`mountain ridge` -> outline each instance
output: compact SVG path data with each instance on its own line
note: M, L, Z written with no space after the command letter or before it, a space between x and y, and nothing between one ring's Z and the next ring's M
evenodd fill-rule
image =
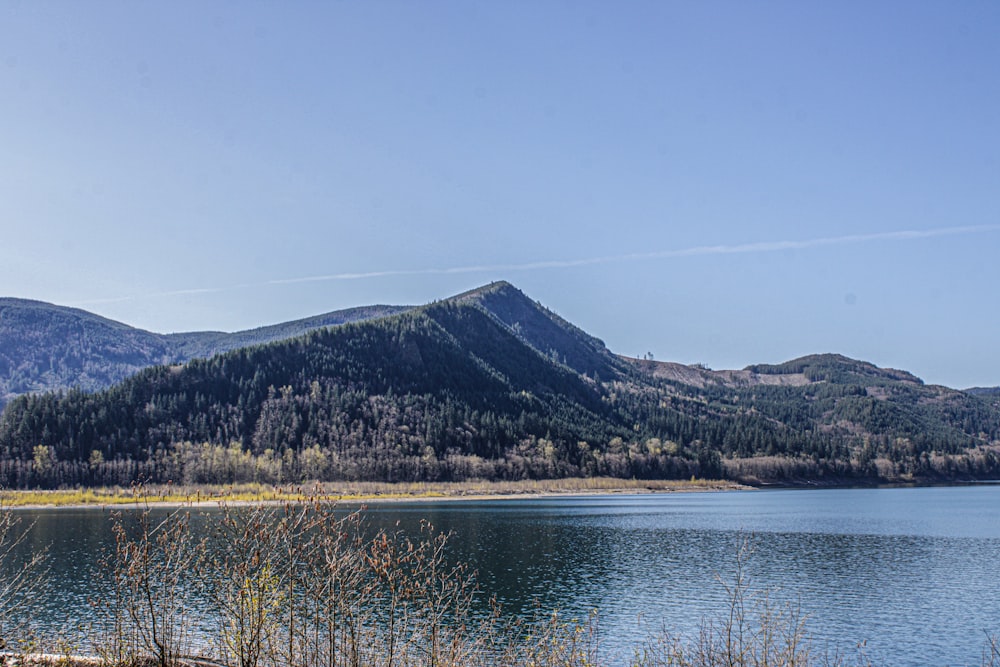
M966 389L964 391L973 395L986 396L1000 397L1000 386L993 387L974 387Z
M812 483L975 479L1000 474L1000 402L923 382L913 375L835 354L815 355L728 372L622 356L504 281L393 314L314 329L297 337L237 349L182 364L149 367L104 390L33 394L16 398L0 416L0 485L126 484L136 479L228 482L244 480L280 483L310 479L445 480L454 479L510 479L602 475L622 477L727 477L753 483L806 480Z
M395 314L412 307L376 305L344 309L291 321L234 332L205 331L161 334L128 325L81 309L34 300L0 296L0 409L17 395L78 387L90 391L104 389L144 368L160 364L176 364L234 349L293 337L317 328Z

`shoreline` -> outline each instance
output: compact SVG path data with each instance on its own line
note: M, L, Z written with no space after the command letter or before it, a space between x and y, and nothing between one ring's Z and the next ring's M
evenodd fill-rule
M284 486L256 484L219 485L191 485L180 489L170 484L127 489L115 487L51 490L0 490L0 509L36 510L41 509L120 509L183 507L212 507L224 503L232 506L311 502L338 503L357 505L497 500L501 501L619 495L641 495L741 491L909 488L1000 484L1000 480L925 480L859 483L848 479L826 480L822 483L805 480L766 484L749 484L728 480L626 480L610 478L566 478L509 482L418 482L384 483L378 482L318 483Z
M187 487L182 491L168 485L144 487L136 490L116 488L55 490L7 490L0 493L0 506L7 509L95 509L151 507L209 507L224 503L231 505L276 504L287 502L327 502L353 504L414 503L448 501L514 500L538 498L709 492L752 490L756 487L725 480L620 480L609 478L572 478L566 479L511 482L354 483L324 483L286 487L258 485L202 485Z

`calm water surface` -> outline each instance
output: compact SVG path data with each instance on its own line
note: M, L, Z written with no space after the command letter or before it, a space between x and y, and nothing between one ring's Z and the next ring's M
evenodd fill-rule
M557 609L580 618L597 608L603 647L610 654L624 654L645 635L663 626L681 634L696 634L701 619L720 616L726 595L717 578L731 577L740 538L751 534L755 552L748 567L755 588L769 590L773 598L797 602L809 616L808 628L818 648L851 652L861 640L878 663L910 665L979 665L986 634L1000 632L1000 485L893 489L797 490L381 504L367 510L370 523L417 532L422 518L454 534L450 544L456 558L470 563L478 571L481 589L496 596L510 613L531 614L536 609ZM100 509L24 511L25 519L35 521L29 548L49 548L53 587L39 602L39 622L49 634L87 621L100 567L99 556L112 542L108 512Z

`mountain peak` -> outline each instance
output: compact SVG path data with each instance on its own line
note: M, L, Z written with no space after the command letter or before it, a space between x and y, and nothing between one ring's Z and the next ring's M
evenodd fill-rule
M511 295L515 293L527 298L522 292L509 282L504 280L498 280L458 294L445 300L449 302L459 303L477 299L486 295L491 294L498 293Z
M452 297L446 302L458 304L470 304L483 310L538 353L570 368L578 373L590 376L610 377L615 374L618 363L602 341L588 334L531 298L509 282L500 280Z

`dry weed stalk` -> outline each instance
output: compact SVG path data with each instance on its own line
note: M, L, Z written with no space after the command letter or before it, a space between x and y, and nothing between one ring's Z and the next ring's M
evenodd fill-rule
M15 515L0 499L0 652L16 651L21 654L33 646L28 620L31 616L27 612L32 598L44 587L46 580L45 562L46 550L35 551L26 557L19 557L20 549L27 537L30 526L22 526L20 517ZM1 652L0 663L4 660Z
M187 630L192 618L189 595L193 569L201 545L194 543L190 528L190 514L180 509L157 521L146 506L137 512L117 512L112 516L115 541L114 552L105 557L106 571L111 579L111 595L95 603L103 612L104 621L98 631L97 652L107 664L119 666L154 664L158 667L170 667L178 663L180 658L191 653Z
M742 537L737 547L733 574L730 580L718 578L726 593L726 610L719 620L703 619L697 638L686 640L665 630L646 641L636 653L633 663L634 667L805 667L815 663L806 631L806 619L797 604L776 604L767 590L757 591L752 588L747 569L753 551L751 538Z

